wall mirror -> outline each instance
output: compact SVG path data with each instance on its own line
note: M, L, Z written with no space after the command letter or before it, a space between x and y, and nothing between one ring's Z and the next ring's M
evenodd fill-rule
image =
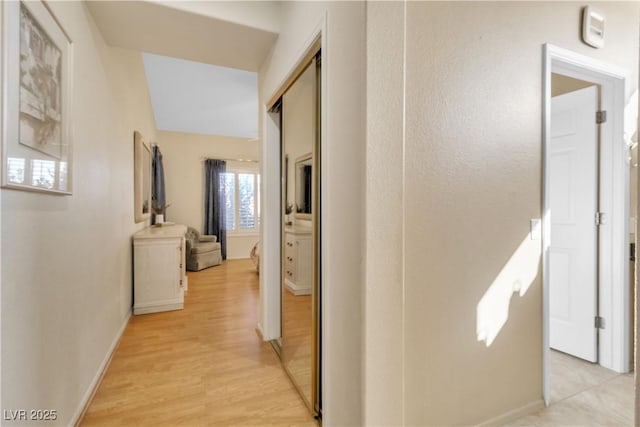
M319 180L318 135L318 64L314 58L284 94L281 99L282 220L281 255L281 323L280 356L285 370L313 415L320 414L320 395L319 374L320 368L319 323L318 319L320 286L318 278L319 260L319 201L317 188Z
M298 218L306 219L310 220L312 211L312 185L313 179L312 154L310 153L297 159L295 165L295 211Z
M151 148L149 144L145 142L140 132L134 131L134 215L136 223L144 221L150 217L151 205Z

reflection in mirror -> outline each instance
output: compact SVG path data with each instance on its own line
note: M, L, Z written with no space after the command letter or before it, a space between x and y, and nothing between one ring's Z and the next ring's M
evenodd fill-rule
M316 105L316 66L314 61L282 97L282 162L283 166L282 235L282 321L281 358L285 369L312 413L317 413L317 372L318 368L316 318L317 294L315 276L316 263L315 258L317 215L312 214L315 194L314 156L317 132ZM290 210L296 215L289 215Z
M312 155L308 154L300 158L296 161L295 173L296 199L295 203L296 207L296 213L308 214L312 213Z
M285 258L284 267L285 273L282 305L283 309L283 328L282 351L284 365L308 404L312 401L312 380L311 376L312 360L312 250L311 228L296 226L285 227Z
M21 184L25 182L25 167L26 163L24 158L15 158L9 157L7 162L8 174L8 181L11 183Z
M151 147L144 140L140 132L136 131L134 133L134 210L135 222L141 222L150 217L151 199Z

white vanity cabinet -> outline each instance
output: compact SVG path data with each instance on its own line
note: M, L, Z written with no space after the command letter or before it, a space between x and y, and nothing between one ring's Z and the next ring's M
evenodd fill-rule
M289 291L295 295L309 295L312 291L312 248L311 227L285 227L285 247L284 254L285 258L284 269L284 280L285 286Z
M133 314L141 314L182 309L184 305L184 292L186 288L185 235L187 228L181 224L156 227L148 227L138 232L133 235L134 269L134 301Z

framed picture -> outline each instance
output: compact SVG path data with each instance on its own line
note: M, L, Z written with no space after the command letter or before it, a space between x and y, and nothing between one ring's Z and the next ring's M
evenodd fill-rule
M47 4L40 1L2 1L2 116L3 120L2 139L2 187L23 190L49 192L68 195L72 193L72 153L70 103L72 92L72 42Z
M152 161L150 145L145 142L140 132L134 130L134 215L136 223L144 221L150 217L151 209L151 163Z

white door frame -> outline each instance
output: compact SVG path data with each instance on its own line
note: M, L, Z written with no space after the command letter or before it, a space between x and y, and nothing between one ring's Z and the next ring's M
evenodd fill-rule
M261 332L263 341L278 340L281 336L281 250L281 185L269 187L263 186L261 197L262 205L261 242L259 291L260 307L259 322L256 328ZM328 16L325 12L306 40L273 93L265 101L272 98L294 73L298 66L319 39L322 56L322 65L320 69L320 130L319 151L320 159L328 159L327 131L328 127L328 57L327 53L328 25ZM264 127L263 131L264 141L262 147L262 182L279 182L281 178L281 155L280 151L281 137L281 130L263 104L261 110ZM322 415L332 412L331 403L326 397L326 390L331 389L332 380L329 374L333 360L325 344L320 347L322 366L321 375L318 379L321 384ZM329 284L319 280L319 286L323 287L320 293L321 341L325 343L329 342L328 327L329 318L326 314L330 289ZM320 200L328 200L328 191L324 181L329 175L327 161L320 161ZM328 270L328 244L321 246L320 278L325 277ZM329 233L326 226L319 230L320 242L329 242ZM319 217L320 224L327 224L327 211L321 209Z
M261 202L261 241L259 291L260 309L258 328L264 341L277 340L281 335L281 249L281 186L270 186L262 185ZM281 133L280 124L275 122L274 115L267 110L266 105L261 105L261 113L264 126L263 134L261 182L280 182L281 178ZM318 39L320 39L322 52L326 52L327 22L326 14L312 31L274 91L264 102L270 100L288 81ZM326 85L327 76L326 67L321 67L321 127L320 156L324 159L326 116ZM325 166L321 163L321 188L324 188ZM324 259L325 253L320 254ZM319 196L324 199L325 194ZM324 221L321 215L320 222ZM327 61L323 56L323 62Z
M599 363L603 366L618 372L629 372L629 305L625 301L629 294L629 163L627 146L624 139L624 113L626 74L623 69L546 43L543 47L543 208L542 216L543 226L542 248L543 256L543 400L549 406L549 267L548 252L551 238L550 225L550 192L546 189L550 179L549 160L551 93L551 74L556 73L598 84L601 88L601 109L607 111L607 121L601 125L600 180L600 210L604 215L604 224L600 227L599 242L599 315L605 318L605 328L599 332Z

